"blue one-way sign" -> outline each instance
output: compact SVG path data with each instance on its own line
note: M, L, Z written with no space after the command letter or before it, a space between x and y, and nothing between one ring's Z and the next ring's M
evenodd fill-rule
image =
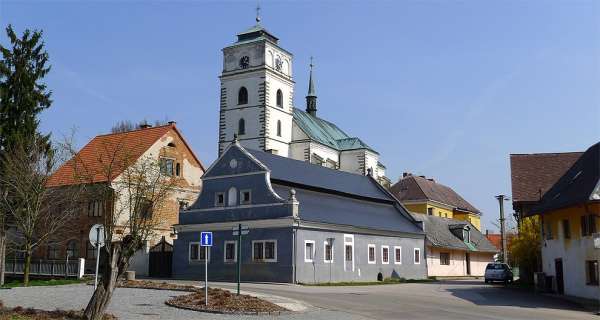
M213 241L212 232L201 232L201 246L205 246L209 247L212 246Z

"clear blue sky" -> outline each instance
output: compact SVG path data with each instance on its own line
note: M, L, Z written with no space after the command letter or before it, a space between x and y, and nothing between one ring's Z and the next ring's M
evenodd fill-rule
M307 83L309 56L315 56L319 114L377 149L388 168L388 176L395 182L404 171L430 176L451 187L484 212L485 228L498 217L497 203L493 196L500 193L510 194L509 153L578 151L585 149L600 139L600 1L438 1L373 1L368 3L340 1L283 2L261 1L263 24L280 39L280 45L295 54L296 106L303 107ZM58 137L77 127L77 144L82 145L96 135L107 132L117 120L174 119L202 161L208 165L216 158L219 97L219 75L222 65L221 48L235 41L235 34L253 25L256 2L211 1L122 1L2 1L0 5L0 20L2 27L11 22L20 33L25 28L42 29L53 68L46 81L53 91L54 104L42 117L42 128ZM3 32L0 41L7 43Z

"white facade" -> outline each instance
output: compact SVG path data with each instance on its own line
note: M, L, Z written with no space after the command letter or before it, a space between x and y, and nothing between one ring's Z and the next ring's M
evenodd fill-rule
M378 178L385 178L385 169L379 162L379 155L367 148L340 150L316 141L299 127L295 118L293 102L294 96L293 55L277 45L277 39L257 23L256 26L238 35L238 42L223 49L223 70L220 77L221 85L220 119L219 132L219 155L231 143L236 135L241 145L247 148L266 151L283 156L314 163L319 163L328 167L358 174L366 174L368 169L372 169L373 177ZM247 90L247 100L240 101L239 93L242 87ZM240 121L244 122L242 127Z
M477 277L484 276L487 264L494 261L493 257L495 253L477 252L469 252L469 262L466 257L467 252L462 250L456 250L427 246L427 262L428 276L445 277L478 276ZM448 254L448 260L443 262L440 258L442 254Z
M593 238L590 236L577 238L565 239L562 228L559 228L559 235L554 239L550 240L546 239L542 240L542 267L543 271L546 275L554 277L553 286L553 290L557 291L556 276L556 264L557 260L562 261L562 268L564 291L565 295L590 299L597 299L600 293L600 289L598 285L591 285L587 284L585 262L597 260L600 253L598 249L594 249Z

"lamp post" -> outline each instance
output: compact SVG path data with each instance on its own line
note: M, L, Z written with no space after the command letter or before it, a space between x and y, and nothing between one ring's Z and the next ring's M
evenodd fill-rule
M499 201L499 203L500 219L499 217L500 224L501 244L502 262L507 263L508 259L507 258L507 244L505 224L504 209L504 201L508 201L511 199L502 194L501 194L494 197Z

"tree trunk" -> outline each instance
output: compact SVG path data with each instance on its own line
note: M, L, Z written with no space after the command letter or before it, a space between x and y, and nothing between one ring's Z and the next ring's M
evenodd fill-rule
M0 286L3 286L5 282L5 275L6 255L6 232L3 231L5 230L0 230ZM1 229L3 227L1 226L0 226Z
M26 253L25 259L23 284L26 288L29 284L29 279L31 263L31 259L32 251L29 245L27 245L25 255Z
M100 263L104 268L99 284L88 304L84 312L85 318L89 320L101 320L103 317L110 302L117 284L118 279L127 268L128 262L128 257L123 256L123 251L119 243L113 243L112 246L111 251L106 258L108 263ZM97 252L106 252L106 250L100 250Z

